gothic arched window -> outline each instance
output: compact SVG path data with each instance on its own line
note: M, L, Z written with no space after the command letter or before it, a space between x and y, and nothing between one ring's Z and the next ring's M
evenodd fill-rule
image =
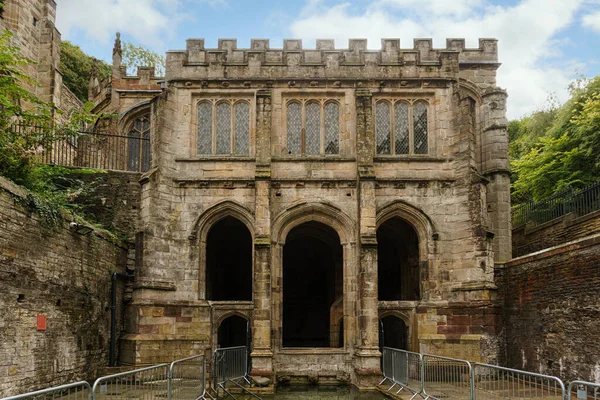
M213 99L202 101L198 105L198 122L197 153L203 155L227 155L231 154L242 155L248 155L250 151L250 107L249 102L228 100L220 101Z
M381 100L376 103L375 109L376 135L376 153L383 155L398 155L421 154L428 154L429 150L428 135L428 106L426 102L422 101L417 101L413 102L402 100L395 101L391 100Z
M144 172L149 170L151 158L150 149L150 117L149 113L146 113L134 119L134 120L129 127L128 133L127 160L127 169L130 171L135 171Z

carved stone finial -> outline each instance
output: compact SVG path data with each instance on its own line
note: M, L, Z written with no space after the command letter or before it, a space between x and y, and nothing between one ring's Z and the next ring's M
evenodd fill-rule
M113 49L113 55L117 54L122 55L121 41L120 38L120 32L116 32L116 36Z

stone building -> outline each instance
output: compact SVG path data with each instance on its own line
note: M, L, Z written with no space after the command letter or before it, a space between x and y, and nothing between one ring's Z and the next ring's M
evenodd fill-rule
M4 7L0 9L0 31L7 29L13 33L13 43L21 49L21 54L35 62L24 67L27 75L40 84L36 86L30 86L29 90L35 94L41 101L51 102L63 113L55 115L58 120L65 119L73 109L81 108L82 102L62 83L62 75L59 69L60 63L60 45L61 39L60 32L55 28L56 10L56 2L52 0L3 0Z
M382 39L380 51L368 50L366 40L351 39L347 49L335 48L333 40L317 40L316 49L303 49L301 40L285 40L283 49L271 49L268 40L252 39L250 49L238 49L235 39L219 39L218 49L205 48L203 39L188 39L186 50L168 52L164 90L150 102L143 101L139 109L149 113L150 154L149 171L143 175L139 227L136 237L137 263L133 299L128 312L127 333L121 337L121 362L138 364L165 361L222 346L250 344L253 374L285 380L300 376L352 382L362 387L379 375L381 345L490 362L497 357L499 316L494 279L495 264L511 259L508 147L505 91L496 87L497 41L481 38L478 48L466 48L464 39L448 39L445 49L433 49L431 39L416 39L412 49L401 49L399 39Z

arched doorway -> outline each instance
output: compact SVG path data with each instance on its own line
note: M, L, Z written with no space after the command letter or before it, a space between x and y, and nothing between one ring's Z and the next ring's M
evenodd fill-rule
M336 231L327 225L314 221L310 221L297 226L291 230L287 236L283 251L283 347L331 347L332 343L339 343L339 334L343 335L343 330L336 332L336 337L332 339L331 318L332 305L343 295L343 261L342 248L339 237Z
M252 300L252 237L247 227L236 218L228 216L222 219L211 227L208 233L206 245L206 299L220 301Z
M249 321L244 317L237 315L232 315L222 321L218 328L217 341L217 347L222 348L240 346L250 346L250 330Z
M394 315L389 315L380 319L380 331L379 336L380 344L380 348L389 347L399 349L408 350L408 328L404 320Z
M412 226L399 217L392 217L381 224L377 230L378 256L378 299L384 301L407 300L420 300L420 294L419 246L417 234Z

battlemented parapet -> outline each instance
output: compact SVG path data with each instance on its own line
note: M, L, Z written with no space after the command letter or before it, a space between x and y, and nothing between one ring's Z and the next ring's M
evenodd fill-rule
M494 70L498 68L497 39L479 39L479 48L466 48L464 39L447 39L446 49L433 49L432 39L414 39L413 49L401 49L399 39L381 39L381 50L367 50L367 39L349 39L348 48L335 48L333 39L317 39L315 49L304 49L300 39L285 39L283 49L270 49L269 39L251 39L251 47L247 49L238 49L236 39L218 39L218 48L205 48L204 39L188 39L186 50L167 52L167 80L199 78L211 79L216 78L300 78L320 79L335 78L355 78L358 67L363 78L407 78L424 76L437 77L445 77L458 74L459 70L486 67Z

